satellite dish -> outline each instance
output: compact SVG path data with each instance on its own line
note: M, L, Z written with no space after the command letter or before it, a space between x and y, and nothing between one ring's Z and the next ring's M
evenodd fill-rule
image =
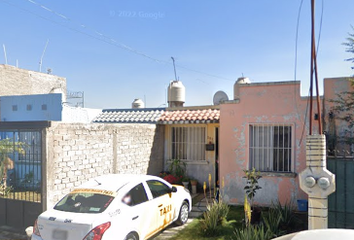
M227 95L224 91L217 91L214 95L213 99L213 103L214 105L218 105L225 101L228 101L229 99Z

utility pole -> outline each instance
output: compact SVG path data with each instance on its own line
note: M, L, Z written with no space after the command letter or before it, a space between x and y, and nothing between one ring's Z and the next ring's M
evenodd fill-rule
M304 192L308 194L309 199L308 201L309 205L308 210L308 230L317 229L324 229L328 227L328 196L335 191L335 175L326 169L326 140L325 135L322 134L321 109L318 85L317 62L315 39L315 0L311 0L311 55L310 78L310 102L309 125L309 134L306 140L306 169L299 174L299 181L300 187ZM313 135L312 132L313 124L312 124L314 116L313 113L313 75L315 75L317 101L318 127L319 135Z

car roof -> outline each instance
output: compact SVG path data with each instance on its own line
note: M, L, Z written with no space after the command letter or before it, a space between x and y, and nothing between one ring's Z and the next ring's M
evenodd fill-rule
M153 176L149 175L135 174L107 174L109 175L104 175L93 178L78 187L74 188L76 189L83 188L87 188L100 190L104 190L117 191L126 185L131 184L137 184L141 182L142 181L146 181L152 179L158 179L158 177Z

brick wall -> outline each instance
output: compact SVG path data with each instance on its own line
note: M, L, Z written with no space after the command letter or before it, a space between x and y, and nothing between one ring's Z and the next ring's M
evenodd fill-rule
M105 174L114 173L125 173L156 174L163 169L163 127L150 124L72 124L52 122L52 126L47 129L45 138L46 160L46 164L44 172L46 173L46 182L44 192L45 198L45 204L49 207L57 201L65 194L71 191L74 187L79 185L93 177Z

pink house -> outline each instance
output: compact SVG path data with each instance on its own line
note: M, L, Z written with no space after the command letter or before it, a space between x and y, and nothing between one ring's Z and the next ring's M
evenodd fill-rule
M256 195L255 202L261 205L268 205L273 201L279 200L283 203L290 200L307 199L307 195L299 188L298 174L305 168L305 148L306 136L309 132L308 102L309 98L300 96L300 81L251 83L245 78L241 78L234 84L234 100L226 102L220 106L220 153L219 157L220 163L220 177L225 181L224 199L231 204L243 204L245 180L243 170L255 168L261 172L262 177L260 184L262 188ZM349 89L350 85L346 78L324 79L324 95L321 99L324 106L322 117L326 121L329 110L327 100L335 98L335 94ZM318 116L315 100L313 106L313 119L314 133L318 133Z

